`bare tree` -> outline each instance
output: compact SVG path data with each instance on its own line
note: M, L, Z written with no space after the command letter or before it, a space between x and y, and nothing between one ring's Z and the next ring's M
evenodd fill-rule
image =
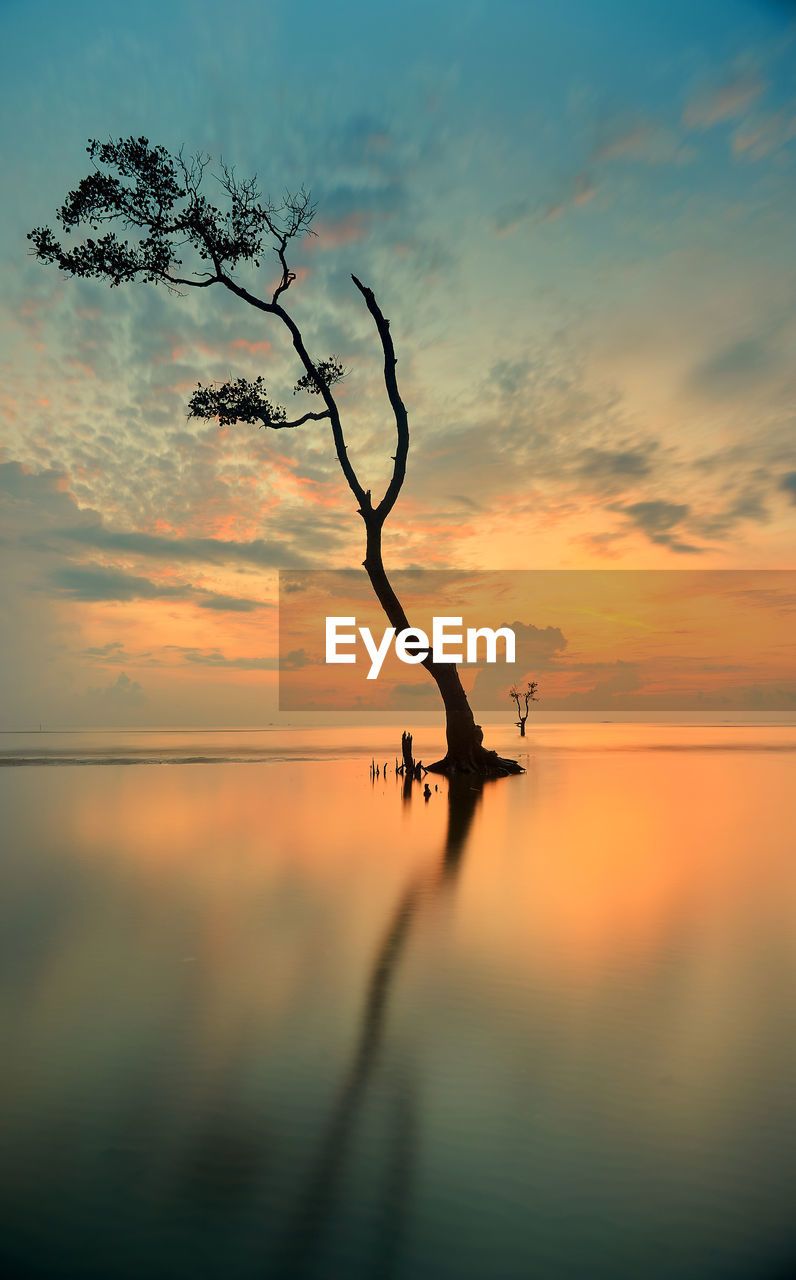
M529 681L525 690L521 691L514 685L509 691L509 696L516 702L518 718L517 726L520 730L520 736L525 738L525 726L529 713L530 703L540 700L536 697L536 691L539 683L535 681ZM521 699L524 704L524 713L521 703Z
M332 389L345 372L336 356L319 359L309 354L299 327L284 306L284 296L297 279L287 260L290 243L311 232L315 208L308 191L286 192L279 204L261 195L256 178L242 180L223 162L216 176L219 206L207 197L205 179L210 157L174 155L142 137L103 142L92 140L86 148L94 167L67 196L56 217L67 234L84 229L84 240L66 249L47 226L29 232L35 257L74 277L103 279L113 287L136 280L165 285L170 291L221 285L242 302L286 327L302 371L294 388L319 397L323 408L289 419L285 409L269 399L263 379L236 379L218 386L199 386L189 401L190 414L225 424L252 423L275 429L297 428L310 421L328 420L339 464L367 530L364 567L390 624L399 632L410 625L387 576L382 559L382 529L396 502L405 477L409 444L408 416L396 378L396 358L389 325L370 287L351 276L375 324L384 356L383 377L398 436L392 474L382 498L375 503L349 460L340 411ZM434 664L430 654L423 664L438 686L446 711L447 754L430 768L441 773L464 772L490 776L521 772L520 765L483 748L483 732L475 722L455 664ZM265 251L275 252L281 273L271 295L259 296L234 279L233 271L242 264L259 268Z

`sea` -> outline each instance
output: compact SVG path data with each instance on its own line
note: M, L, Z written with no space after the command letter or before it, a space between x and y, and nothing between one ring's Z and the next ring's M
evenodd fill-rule
M38 732L0 735L0 1026L0 1272L14 1280L237 1280L338 1277L348 1280L784 1280L796 1264L796 727L787 724L669 723L530 723L524 740L511 725L490 727L487 744L520 760L524 774L488 783L429 774L409 785L396 770L401 727L386 725L218 730ZM438 728L418 727L414 755L429 762L443 752Z

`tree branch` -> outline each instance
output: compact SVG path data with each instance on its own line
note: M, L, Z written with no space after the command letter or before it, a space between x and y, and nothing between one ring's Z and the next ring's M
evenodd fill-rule
M388 321L376 301L373 291L352 274L352 280L364 298L369 311L374 319L384 353L384 379L389 400L395 417L397 433L397 444L392 477L383 498L375 509L382 523L394 506L405 478L409 441L408 415L399 392L395 370L397 363Z
M221 282L221 277L218 275L211 276L203 280L175 277L165 274L161 277L167 285L178 285L197 288L204 287Z
M312 420L318 421L329 419L330 415L327 409L321 412L308 412L296 420L270 424L274 429L293 428L300 426L307 421Z
M327 408L332 428L332 434L338 461L348 484L359 505L360 514L364 516L372 512L370 493L363 488L348 457L339 410L330 388L320 375L306 348L300 330L292 318L279 303L267 302L257 297L231 279L226 273L221 273L221 283L242 300L265 313L277 316L289 331L294 349L301 363L316 386Z
M282 276L280 281L272 296L272 304L276 304L281 294L287 290L296 278L295 273L289 270L286 258L286 252L287 236L282 236L279 245L276 249L282 268Z
M257 424L273 429L290 429L298 427L311 420L318 421L330 418L328 410L318 412L310 411L295 419L288 420L285 409L269 399L263 378L259 376L252 381L240 376L235 380L207 385L198 384L197 388L191 395L188 406L190 418L217 419L222 426L234 425L240 423Z

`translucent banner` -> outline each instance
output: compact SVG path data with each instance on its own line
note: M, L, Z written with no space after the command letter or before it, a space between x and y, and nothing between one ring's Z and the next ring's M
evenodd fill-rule
M406 711L437 708L439 695L421 657L439 640L437 659L455 658L475 712L507 709L512 688L522 693L533 680L542 709L552 712L796 712L796 571L396 571L389 578L414 632L408 636L390 627L364 571L283 571L279 577L279 703L281 711Z

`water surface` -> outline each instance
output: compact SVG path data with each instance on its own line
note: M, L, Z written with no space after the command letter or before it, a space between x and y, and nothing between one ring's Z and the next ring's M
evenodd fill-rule
M520 740L491 735L494 746L521 748L527 774L485 786L404 796L393 774L370 781L371 755L394 759L396 730L3 737L0 783L6 851L0 864L0 1010L6 1046L0 1064L0 1254L11 1277L225 1277L573 1278L784 1277L796 1253L793 1222L796 1052L796 888L794 771L796 732L789 727L546 725ZM430 730L417 749L429 760L437 748Z

